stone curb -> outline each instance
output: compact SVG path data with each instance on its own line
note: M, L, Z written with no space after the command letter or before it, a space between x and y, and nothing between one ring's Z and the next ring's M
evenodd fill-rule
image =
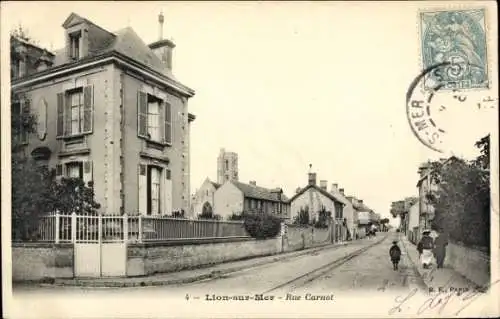
M81 287L104 288L144 287L149 286L161 286L168 285L185 284L208 279L214 279L230 273L238 272L242 270L249 269L275 262L285 260L336 247L345 246L353 241L334 244L326 244L314 247L307 248L297 252L292 252L277 254L275 258L254 263L253 264L234 267L221 270L214 270L210 272L186 277L186 278L167 279L154 280L155 275L145 276L143 281L138 281L136 277L127 277L131 279L131 282L123 281L125 277L120 277L116 282L111 278L107 281L98 280L94 281L90 280L66 279L55 279L53 283L40 283L39 286L70 286Z

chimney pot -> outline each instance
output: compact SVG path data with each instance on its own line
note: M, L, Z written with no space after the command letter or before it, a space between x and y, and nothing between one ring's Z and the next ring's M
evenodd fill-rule
M320 180L320 188L326 191L327 189L327 181L325 180Z
M308 184L311 185L316 185L316 173L309 173L309 177Z

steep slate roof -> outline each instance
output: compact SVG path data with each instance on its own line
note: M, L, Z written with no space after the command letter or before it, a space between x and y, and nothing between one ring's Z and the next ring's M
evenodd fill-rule
M310 189L313 188L328 198L336 202L346 205L345 201L340 194L332 194L324 190L318 186L316 185L309 185L305 187L304 187L289 200L290 202Z
M273 192L275 190L247 184L235 181L230 182L243 192L244 196L257 199L261 199L271 201L279 201L277 192ZM288 198L283 194L281 196L283 202L287 202Z
M128 27L124 28L112 33L106 30L85 18L73 13L66 19L63 26L75 19L78 21L84 21L92 27L99 29L95 33L96 36L91 39L89 33L89 41L93 41L92 46L97 49L88 52L88 57L102 55L111 52L118 52L150 68L155 71L163 74L175 81L177 81L171 72L135 32L132 28ZM65 48L55 51L55 61L54 66L62 65L67 63L66 52Z

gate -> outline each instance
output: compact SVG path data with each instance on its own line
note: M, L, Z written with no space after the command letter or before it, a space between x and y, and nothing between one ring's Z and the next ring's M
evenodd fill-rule
M125 238L127 230L127 219L122 216L109 216L105 215L89 216L72 215L72 227L70 228L75 230L74 239L74 271L75 277L103 277L126 276L127 246Z

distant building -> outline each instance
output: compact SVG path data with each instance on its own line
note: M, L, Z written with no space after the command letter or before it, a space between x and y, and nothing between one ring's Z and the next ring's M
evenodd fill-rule
M355 225L356 229L355 233L358 238L364 238L369 230L370 225L374 222L375 218L373 211L366 205L362 199L358 199L352 196L346 197L351 203L353 207L355 216L356 216L356 221Z
M233 152L228 152L223 148L222 148L218 157L217 162L217 183L222 184L228 181L238 181L239 177L238 176L238 154Z
M226 219L233 214L239 214L243 212L265 213L272 214L285 220L290 219L290 205L287 197L283 194L283 190L280 188L271 189L257 186L255 181L252 181L248 184L229 180L220 186L215 193L214 200L216 214L221 216Z
M336 241L346 240L348 236L352 236L349 232L349 228L344 209L349 203L339 191L335 183L330 192L327 189L327 180L321 180L319 186L317 185L316 178L316 173L310 172L308 175L308 182L306 186L297 190L295 195L290 199L291 207L291 221L293 222L299 214L301 210L308 211L310 222L318 221L320 211L324 210L325 211L330 212L332 218L335 218L336 222L336 227L335 231ZM353 216L348 212L350 214L349 219L353 221Z
M135 213L156 215L189 209L190 139L190 126L195 117L188 112L188 99L194 96L194 91L177 80L172 73L172 51L176 45L160 35L159 40L148 45L129 27L113 32L107 31L85 18L72 12L62 24L65 47L53 53L35 47L18 39L11 39L12 55L12 112L28 112L36 114L39 121L36 134L22 134L24 148L19 151L46 166L55 168L57 175L80 178L86 183L92 181L97 200L103 213ZM159 25L161 31L164 17L160 14Z
M215 214L214 210L215 196L216 191L221 185L217 183L213 182L207 177L200 187L195 193L192 200L191 207L191 217L196 217L200 214L204 213L207 214L211 213Z

